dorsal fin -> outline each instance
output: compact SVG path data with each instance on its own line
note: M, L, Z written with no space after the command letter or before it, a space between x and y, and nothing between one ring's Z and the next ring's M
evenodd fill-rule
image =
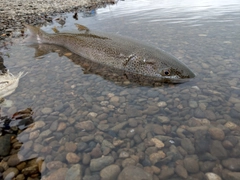
M53 27L52 29L54 32L55 33L59 33L59 30L55 27L57 26Z
M85 26L75 23L75 25L78 29L80 31L84 31L85 29L85 33L88 33L89 32L89 28L88 28Z

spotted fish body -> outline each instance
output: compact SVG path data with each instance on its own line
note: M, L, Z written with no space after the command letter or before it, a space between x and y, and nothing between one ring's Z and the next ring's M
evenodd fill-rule
M25 25L30 31L32 35L37 41L39 43L43 43L54 44L62 46L77 54L94 62L114 68L126 71L128 73L138 74L154 78L158 80L163 82L167 82L180 83L195 77L194 73L185 65L179 61L174 57L168 54L164 51L159 49L128 38L96 32L91 31L87 31L84 33L73 34L69 33L63 33L49 34L40 29L40 28L28 25Z

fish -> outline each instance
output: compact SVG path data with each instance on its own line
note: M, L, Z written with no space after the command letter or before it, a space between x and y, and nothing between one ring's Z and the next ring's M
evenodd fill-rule
M117 35L89 30L86 26L86 32L78 33L67 33L61 32L53 34L48 33L35 26L24 24L26 28L30 31L30 41L40 44L53 44L65 47L72 52L89 60L110 68L121 70L134 76L146 77L157 82L170 83L180 83L188 81L196 76L195 74L183 63L173 56L158 48L130 38Z
M18 86L20 78L21 78L27 74L27 71L26 73L22 72L20 72L16 75L13 75L13 74L9 72L9 69L6 73L0 74L0 98L1 100L5 97L11 94L15 91Z

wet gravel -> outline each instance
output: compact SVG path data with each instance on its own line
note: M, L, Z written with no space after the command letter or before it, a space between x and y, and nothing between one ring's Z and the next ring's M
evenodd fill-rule
M71 12L79 12L91 10L92 8L96 8L104 6L107 4L113 4L116 2L113 0L72 0L68 1L60 0L39 0L35 1L29 0L24 1L10 0L1 0L0 3L0 48L6 46L6 41L4 42L3 40L10 40L6 39L10 36L15 37L21 36L24 32L24 28L23 23L35 25L41 25L52 22L53 18L57 16L62 13Z

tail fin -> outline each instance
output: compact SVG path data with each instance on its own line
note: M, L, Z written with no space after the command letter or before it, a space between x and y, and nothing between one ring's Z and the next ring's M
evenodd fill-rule
M37 27L30 25L24 23L23 25L30 31L30 36L27 37L26 41L29 42L29 41L31 42L35 42L42 43L44 38L44 35L48 36L47 35L47 33L46 33L39 28L41 27Z
M41 28L30 25L24 23L23 25L30 31L32 36L37 36L35 35L39 34L40 30L40 29Z

